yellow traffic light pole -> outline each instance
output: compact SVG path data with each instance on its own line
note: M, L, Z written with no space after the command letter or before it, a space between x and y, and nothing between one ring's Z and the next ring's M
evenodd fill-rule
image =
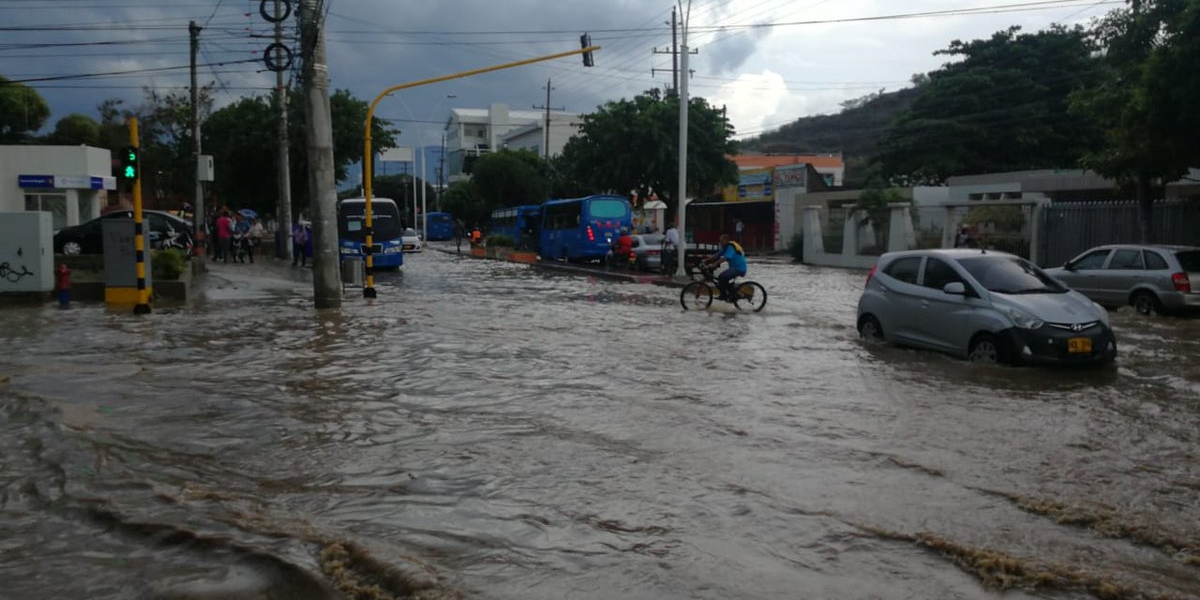
M134 211L134 233L137 285L137 303L134 307L134 314L147 314L152 311L149 304L150 292L146 280L146 266L145 261L146 251L143 208L140 172L142 167L138 163L135 167L135 177L133 183ZM134 149L139 148L139 141L138 122L136 117L129 117L130 144ZM137 157L140 163L140 152L137 152Z
M581 54L589 55L602 47L589 45L580 49L482 68L439 77L395 85L384 90L369 105L365 126L363 168L363 182L365 205L366 254L364 298L376 298L376 292L374 288L372 248L373 237L372 202L372 164L373 160L372 149L371 126L375 109L379 102L385 97L396 91L480 74Z

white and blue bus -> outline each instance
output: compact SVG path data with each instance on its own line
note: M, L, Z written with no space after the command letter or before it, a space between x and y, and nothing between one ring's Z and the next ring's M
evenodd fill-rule
M541 205L540 253L543 259L561 259L571 262L584 262L603 259L622 228L628 230L631 226L631 205L625 197L613 195L593 195L580 198L547 201Z
M402 235L404 230L398 206L393 200L386 198L372 198L373 252L373 268L385 268L394 269L403 266ZM339 260L349 257L366 258L365 198L341 199L337 204Z

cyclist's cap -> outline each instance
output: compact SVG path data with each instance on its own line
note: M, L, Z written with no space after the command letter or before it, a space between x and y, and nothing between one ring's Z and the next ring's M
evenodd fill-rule
M628 233L628 229L624 227L620 228L620 234L624 234Z

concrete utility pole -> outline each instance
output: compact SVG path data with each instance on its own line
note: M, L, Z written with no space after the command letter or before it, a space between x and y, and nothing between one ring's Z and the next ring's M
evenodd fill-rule
M550 113L551 109L550 102L551 91L555 89L551 85L551 79L548 78L546 88L546 104L542 106L533 105L534 109L545 109L544 142L543 154L545 159L549 160L550 130L551 118ZM558 107L553 110L565 110L565 107Z
M277 253L279 257L289 261L292 257L291 231L292 217L291 208L288 127L287 111L288 95L284 84L283 71L279 69L276 73L276 90L278 117L277 140L277 231L282 231L282 241ZM275 0L275 22L276 64L282 64L284 59L283 48L283 30L282 25L283 17L281 0ZM278 232L276 238L281 239Z
M193 217L193 230L195 241L193 251L194 255L203 258L205 254L206 235L204 229L204 224L206 220L203 195L203 186L200 176L201 139L199 117L199 97L197 81L197 70L198 36L202 29L193 20L189 24L190 50L191 122L191 130L193 137L193 163L195 178Z
M301 45L304 64L304 86L306 102L310 208L313 225L313 248L314 300L316 309L339 308L343 302L339 273L336 220L336 189L335 185L330 101L328 91L329 80L326 60L322 16L318 8L319 0L302 0L299 4L301 28ZM370 161L372 156L364 156L363 161Z
M686 277L686 268L685 264L687 243L686 230L687 179L688 137L688 112L689 108L688 89L688 58L687 31L691 0L688 0L688 7L686 11L682 11L682 34L679 52L682 74L679 80L678 94L679 106L679 146L678 187L677 191L678 203L677 219L680 243L676 277Z

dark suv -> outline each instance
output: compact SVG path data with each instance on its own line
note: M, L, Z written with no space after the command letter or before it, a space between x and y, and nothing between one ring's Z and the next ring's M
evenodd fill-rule
M82 224L61 229L55 233L53 240L55 253L70 255L87 254L103 254L103 228L102 224L105 220L126 218L132 220L133 210L117 210ZM144 210L143 215L148 247L153 250L168 248L179 248L190 254L193 242L192 227L188 222L170 213L153 210Z

